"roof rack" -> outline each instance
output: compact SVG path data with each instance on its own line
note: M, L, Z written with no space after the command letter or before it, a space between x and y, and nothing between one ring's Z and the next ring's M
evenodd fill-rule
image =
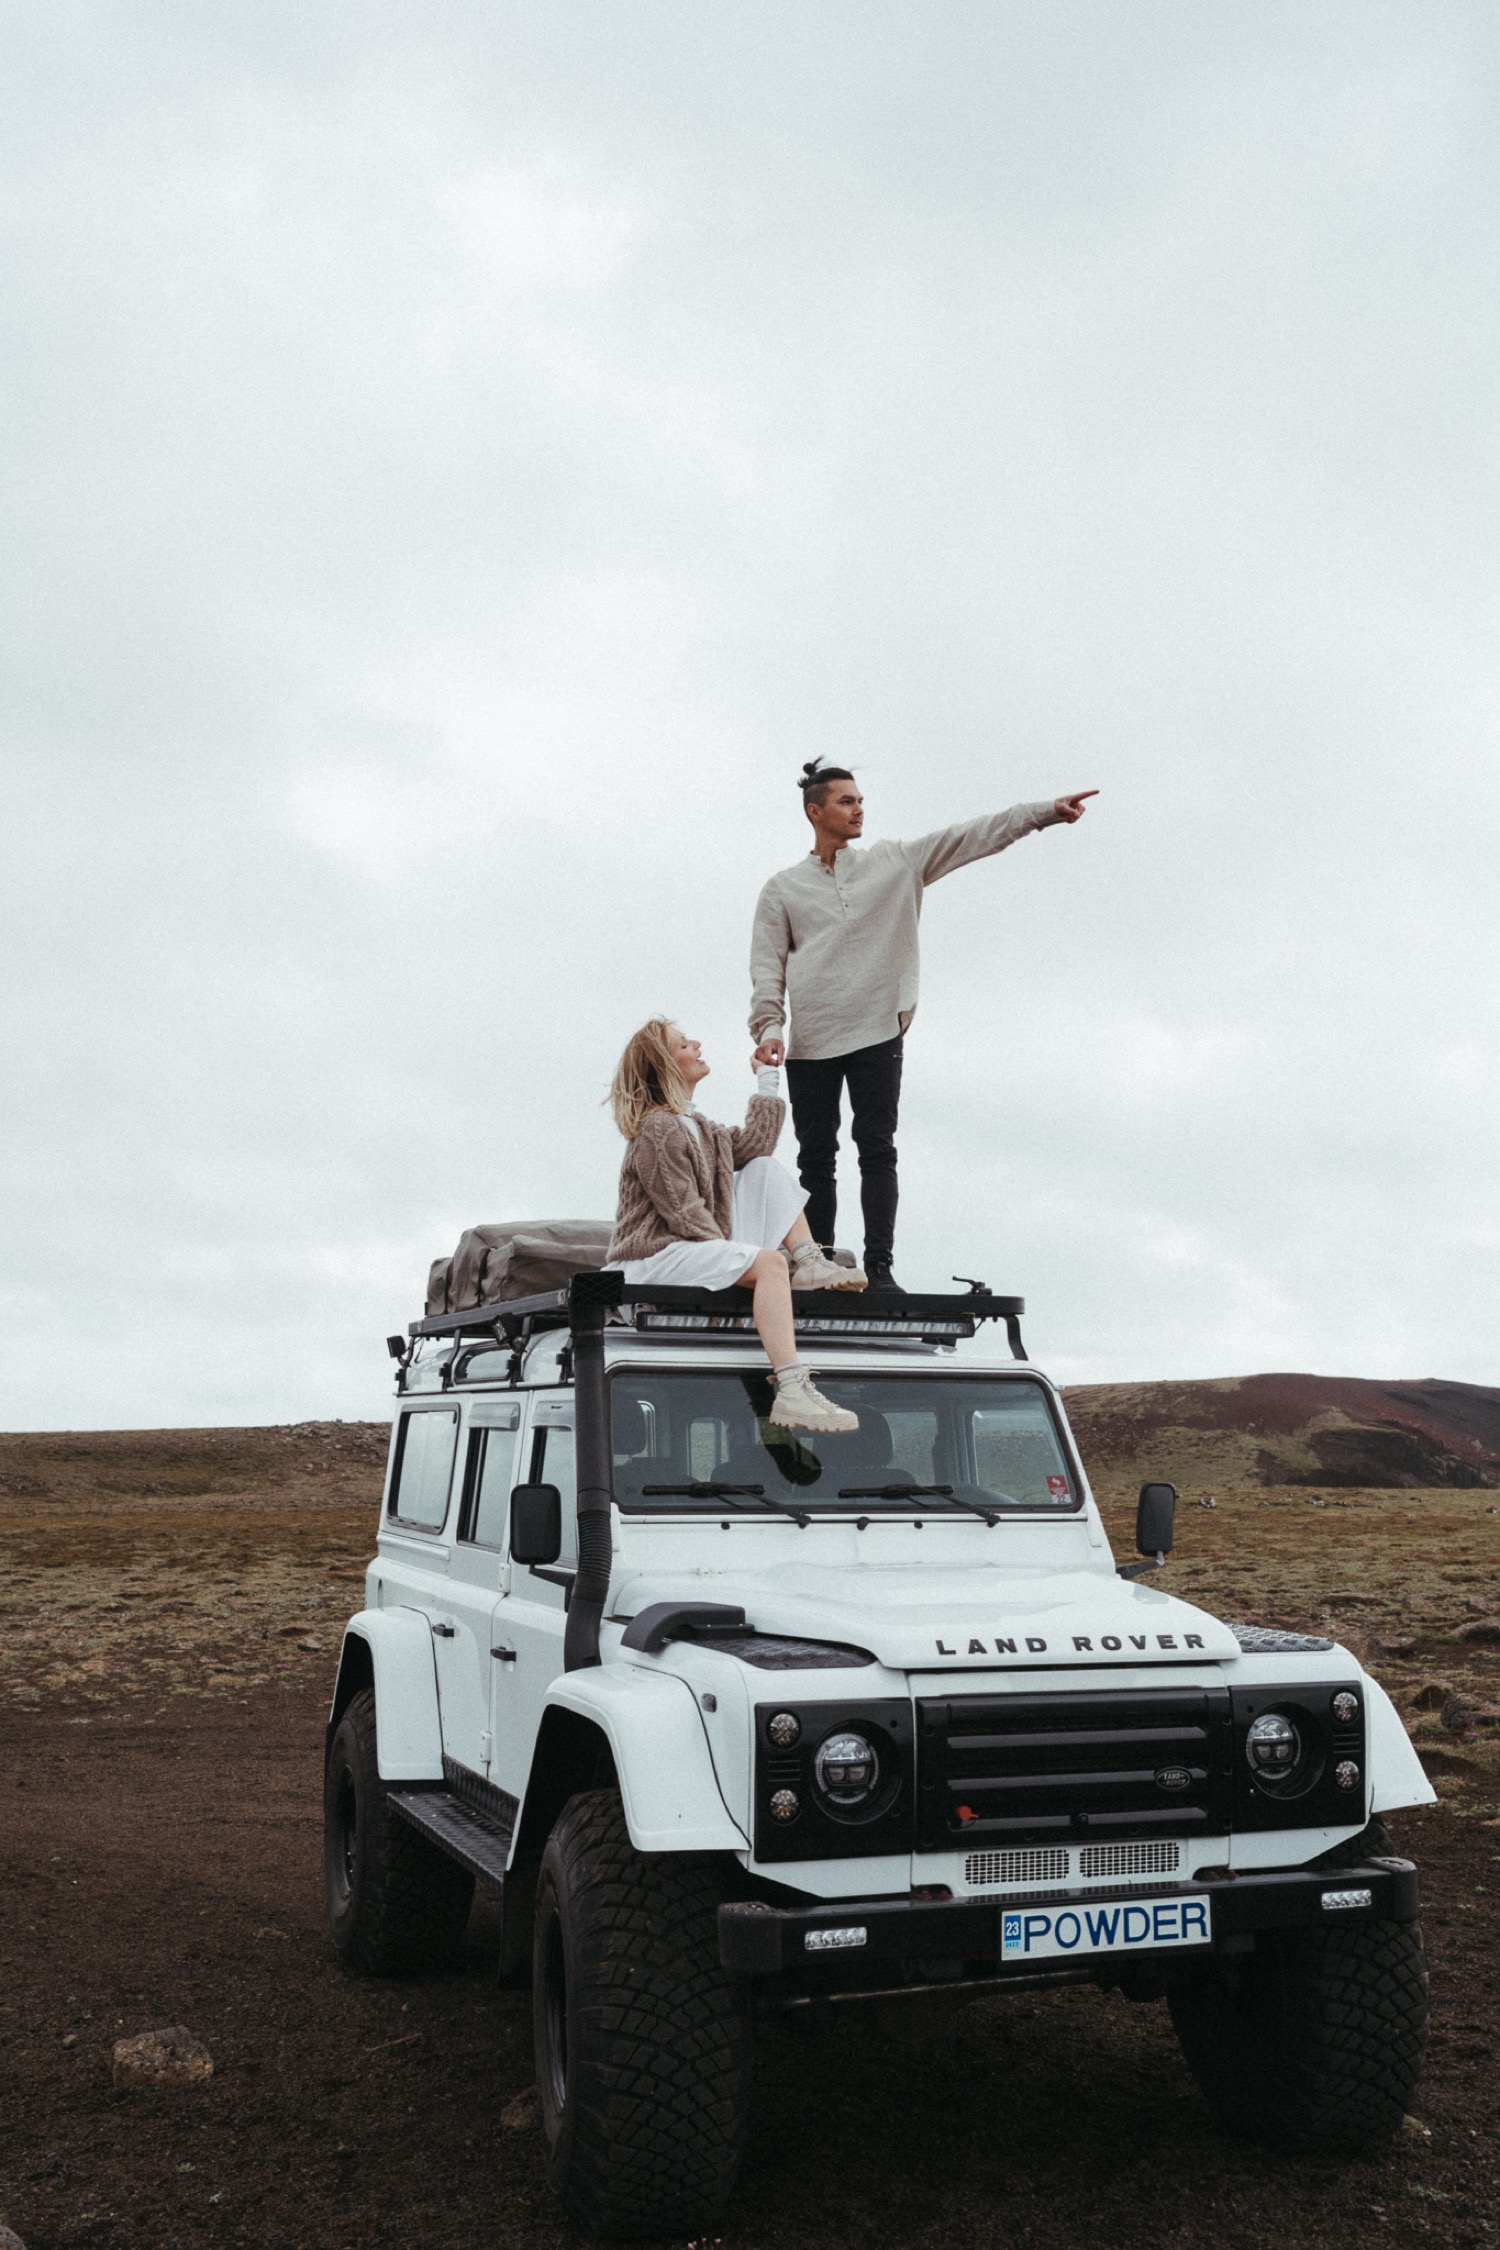
M402 1354L402 1383L414 1343L424 1337L491 1335L512 1348L512 1381L519 1377L521 1348L539 1330L566 1329L577 1413L575 1429L578 1560L564 1632L564 1669L572 1672L598 1663L600 1628L608 1595L613 1552L611 1423L604 1335L610 1320L639 1327L665 1320L690 1333L738 1332L750 1326L745 1292L627 1286L620 1271L592 1270L574 1274L565 1289L425 1318L410 1325L410 1343ZM986 1319L1004 1322L1014 1357L1025 1359L1019 1324L1024 1300L993 1295L979 1283L970 1283L962 1295L861 1296L841 1291L808 1292L797 1301L798 1328L851 1337L902 1334L950 1342L969 1335Z
M754 1334L745 1291L626 1284L618 1271L586 1271L572 1276L567 1288L432 1316L410 1323L410 1338L491 1334L516 1347L544 1330L597 1324L602 1314L640 1332L674 1331L685 1334ZM983 1321L1003 1322L1014 1358L1026 1358L1018 1323L1026 1305L1021 1297L1000 1296L972 1283L961 1293L886 1295L827 1290L798 1293L794 1309L799 1335L827 1337L899 1337L949 1343L972 1336Z

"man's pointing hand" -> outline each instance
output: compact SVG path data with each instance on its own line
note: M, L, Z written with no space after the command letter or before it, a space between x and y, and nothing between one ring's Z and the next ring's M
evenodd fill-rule
M1086 808L1086 799L1100 793L1097 789L1090 789L1059 797L1055 802L1055 811L1059 820L1070 824L1080 820Z

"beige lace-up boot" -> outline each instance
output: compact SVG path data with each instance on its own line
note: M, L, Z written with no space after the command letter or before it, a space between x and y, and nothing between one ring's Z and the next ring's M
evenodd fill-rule
M794 1290L828 1289L861 1292L867 1285L867 1276L861 1267L838 1264L829 1259L818 1245L809 1241L790 1253L791 1285Z
M799 1365L785 1371L776 1378L774 1400L769 1420L776 1427L831 1433L851 1431L859 1427L857 1415L840 1407L817 1390L807 1369Z

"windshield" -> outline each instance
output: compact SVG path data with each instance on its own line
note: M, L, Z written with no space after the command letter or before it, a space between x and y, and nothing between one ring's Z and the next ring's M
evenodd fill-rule
M1082 1498L1041 1386L1031 1380L971 1374L818 1372L818 1387L861 1419L857 1431L833 1436L781 1430L769 1421L770 1379L750 1372L621 1368L611 1383L615 1496L630 1513L745 1513L833 1511L846 1515L969 1513L1077 1509Z

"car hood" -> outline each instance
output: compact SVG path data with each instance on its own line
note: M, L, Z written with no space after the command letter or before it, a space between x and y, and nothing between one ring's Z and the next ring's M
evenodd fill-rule
M1152 1586L1096 1571L1051 1572L1024 1568L939 1571L786 1564L749 1577L715 1573L637 1573L618 1588L613 1605L615 1617L629 1617L658 1601L719 1602L743 1607L748 1623L761 1632L850 1643L867 1649L890 1668L926 1671L1024 1665L1046 1668L1237 1659L1240 1646L1231 1629L1191 1604Z

